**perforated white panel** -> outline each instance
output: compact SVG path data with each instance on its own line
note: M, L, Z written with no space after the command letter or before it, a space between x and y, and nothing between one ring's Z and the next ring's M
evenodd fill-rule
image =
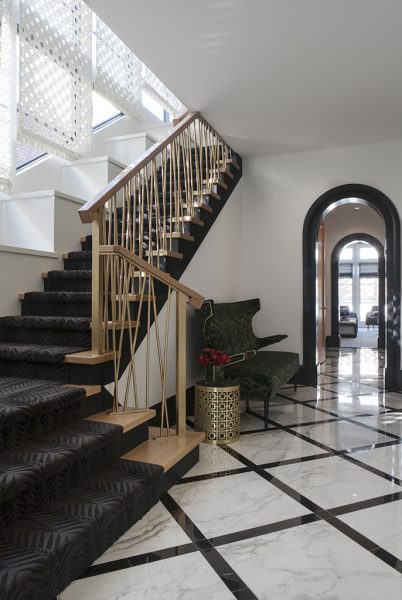
M144 64L143 80L144 90L152 97L162 105L163 107L170 115L175 116L179 113L182 105L178 99Z
M97 17L96 36L96 72L95 89L121 111L132 118L141 119L142 107L141 95L142 85L141 71L142 63L126 45L120 40L102 20Z
M84 156L90 151L92 136L92 12L82 0L20 0L20 88L18 136L21 141L26 141L42 150L65 157L75 157Z
M12 157L11 126L11 45L12 41L10 0L0 0L0 191L7 192L11 191L13 162Z

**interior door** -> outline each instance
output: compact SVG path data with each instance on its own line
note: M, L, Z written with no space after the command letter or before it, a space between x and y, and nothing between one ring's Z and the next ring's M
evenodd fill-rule
M317 238L316 251L316 356L317 362L321 363L325 361L326 355L326 329L325 325L326 311L325 301L326 303L325 284L325 229L324 225L320 225Z

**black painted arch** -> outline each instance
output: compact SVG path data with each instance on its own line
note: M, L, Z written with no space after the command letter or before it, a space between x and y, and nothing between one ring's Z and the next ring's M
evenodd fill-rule
M315 248L319 225L332 205L351 198L356 198L363 203L368 204L378 212L384 220L386 232L386 249L385 266L387 282L386 307L386 347L387 365L385 375L385 384L387 389L394 390L399 389L400 373L400 290L401 286L400 265L400 221L398 213L393 203L385 194L373 187L361 184L346 184L327 191L316 200L310 208L305 219L303 229L303 364L305 376L309 377L310 383L316 383L316 324L315 320L316 308L316 298L315 294L316 276Z
M331 256L331 335L328 341L327 345L334 346L339 346L339 316L338 312L339 300L339 289L338 285L339 271L339 260L342 249L347 245L353 242L360 241L366 242L374 247L378 254L379 288L379 295L378 299L379 309L379 333L378 348L385 349L385 316L384 312L385 300L385 267L384 248L382 243L375 237L366 233L354 233L344 237L338 241L333 250Z

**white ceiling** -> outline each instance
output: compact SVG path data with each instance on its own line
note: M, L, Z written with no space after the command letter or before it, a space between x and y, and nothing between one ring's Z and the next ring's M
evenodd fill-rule
M402 0L115 0L86 0L93 9L190 109L199 111L243 155L265 155L402 139Z

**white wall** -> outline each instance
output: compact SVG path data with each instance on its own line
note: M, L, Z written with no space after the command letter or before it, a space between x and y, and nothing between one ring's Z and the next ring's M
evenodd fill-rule
M288 333L288 339L275 346L275 349L299 352L301 361L303 346L302 333L303 313L302 290L302 235L304 219L308 210L317 198L329 189L343 184L356 183L373 186L387 195L395 205L400 215L402 210L402 141L393 142L245 159L243 188L245 193L241 208L241 244L238 295L243 298L257 296L261 298L262 310L255 320L256 331L260 334Z
M18 294L29 291L43 291L43 284L41 273L62 268L62 263L61 259L57 253L45 253L0 246L0 269L2 280L0 299L0 316L15 315L20 313L20 303L18 299Z

